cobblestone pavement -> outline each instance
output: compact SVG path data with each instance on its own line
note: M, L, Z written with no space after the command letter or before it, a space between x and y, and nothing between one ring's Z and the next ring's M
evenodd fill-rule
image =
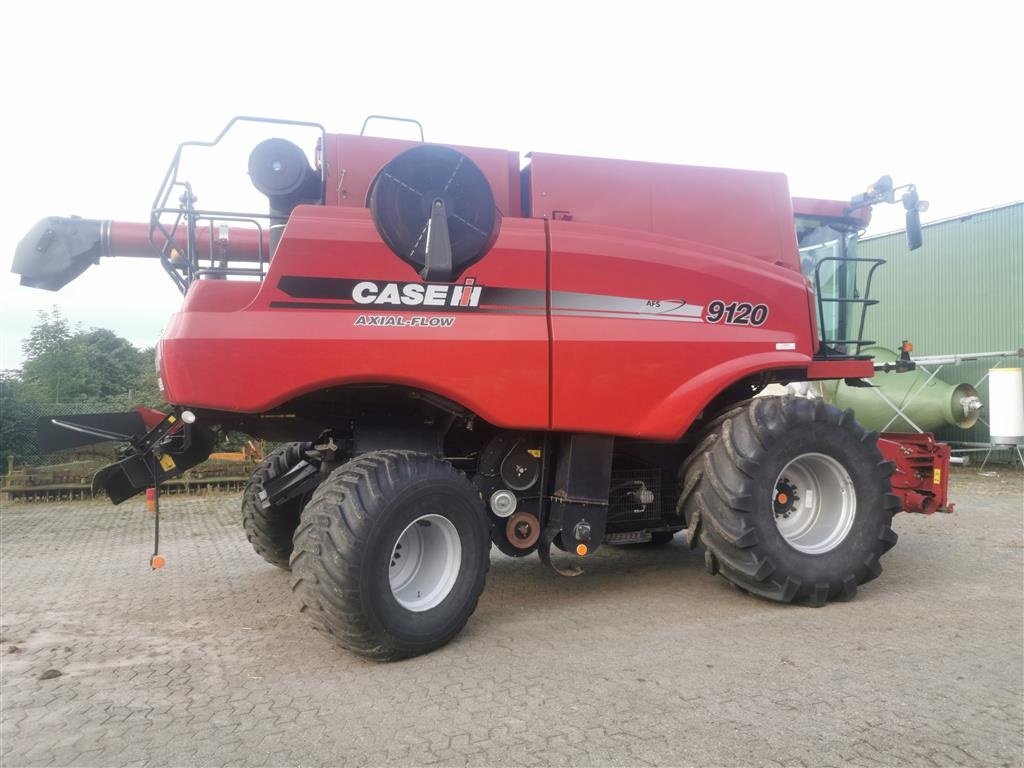
M240 531L237 496L166 497L162 529L167 569L150 572L151 521L139 500L115 509L101 503L5 504L0 521L2 540L2 710L0 762L5 767L37 765L684 765L1020 765L1024 755L1022 684L1024 673L1022 490L1021 475L983 478L962 471L954 480L955 516L897 516L898 546L882 560L886 572L851 601L818 609L778 606L740 593L703 571L701 556L676 543L657 552L602 549L578 579L555 578L534 558L516 562L497 554L479 608L460 638L434 654L390 665L368 663L337 648L296 614L286 576L254 555Z

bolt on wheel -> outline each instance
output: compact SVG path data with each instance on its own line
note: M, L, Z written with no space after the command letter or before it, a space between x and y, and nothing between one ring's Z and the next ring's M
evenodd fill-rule
M418 518L406 527L398 538L392 551L389 569L389 580L392 593L396 600L402 607L414 612L426 611L440 604L451 591L459 575L462 557L462 547L456 527L446 518L433 513Z
M848 535L856 515L856 495L853 482L849 474L836 459L821 453L805 453L793 459L783 468L776 481L773 502L775 524L787 543L799 551L810 554L821 554L835 549Z

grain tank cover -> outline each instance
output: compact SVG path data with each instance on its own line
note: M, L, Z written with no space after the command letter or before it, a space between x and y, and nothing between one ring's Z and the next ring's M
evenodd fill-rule
M538 153L529 154L530 165L524 171L524 191L530 216L584 222L650 232L712 246L799 270L792 203L785 174L777 173Z

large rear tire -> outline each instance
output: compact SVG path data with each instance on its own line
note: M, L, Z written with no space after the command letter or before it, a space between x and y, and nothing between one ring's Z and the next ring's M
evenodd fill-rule
M312 448L312 443L289 443L277 449L265 457L252 474L243 494L242 507L242 523L248 539L256 552L266 561L288 571L293 544L293 535L298 525L303 506L309 498L309 494L291 498L279 505L266 505L264 485L272 480L285 474L305 458L305 453Z
M449 642L463 627L477 605L489 565L490 536L486 513L478 491L463 473L433 456L408 451L386 450L361 455L335 470L317 489L303 511L292 554L293 589L302 610L345 648L375 660L389 661L429 652Z
M712 425L685 466L680 507L688 524L688 541L704 545L706 567L746 591L780 602L806 602L819 606L832 599L852 599L860 585L877 577L882 570L878 559L898 541L890 520L900 506L890 487L891 464L884 460L876 445L877 434L868 432L855 421L851 410L842 411L817 399L762 397L731 410Z

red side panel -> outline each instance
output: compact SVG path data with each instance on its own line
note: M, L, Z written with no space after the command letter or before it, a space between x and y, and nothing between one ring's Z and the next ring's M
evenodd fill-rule
M799 269L790 200L784 175L535 154L529 175L533 214L548 220L520 218L518 155L500 150L460 148L481 167L505 216L494 248L453 283L430 285L383 244L364 205L367 187L382 165L416 143L331 134L326 143L328 205L296 207L263 283L204 280L192 285L182 312L173 317L161 345L162 375L169 403L240 413L261 413L316 390L351 384L400 384L444 395L500 427L592 432L664 440L678 439L712 399L732 383L766 370L796 369L796 376L870 375L870 362L816 363L806 283Z
M787 180L784 174L691 166L672 165L535 153L529 156L530 194L533 216L609 225L714 244L721 248L800 270Z
M669 440L678 438L713 397L733 382L761 370L807 367L812 351L805 285L802 275L764 264L761 260L692 242L581 223L551 221L551 303L553 338L553 429L605 433Z
M210 299L193 303L199 309L174 315L162 343L163 375L168 402L196 407L250 413L263 412L302 394L325 387L354 383L393 383L426 389L456 401L499 426L542 429L548 427L548 332L544 306L546 245L543 221L505 219L495 248L461 278L472 278L475 285L507 288L476 309L360 305L352 300L352 286L361 281L421 283L420 275L390 252L380 240L367 209L301 206L292 215L268 274L251 304L241 311L216 312ZM210 292L225 286L225 281L211 281Z
M222 312L240 310L247 306L259 292L260 282L252 281L205 280L196 280L190 286L181 311L186 312Z

